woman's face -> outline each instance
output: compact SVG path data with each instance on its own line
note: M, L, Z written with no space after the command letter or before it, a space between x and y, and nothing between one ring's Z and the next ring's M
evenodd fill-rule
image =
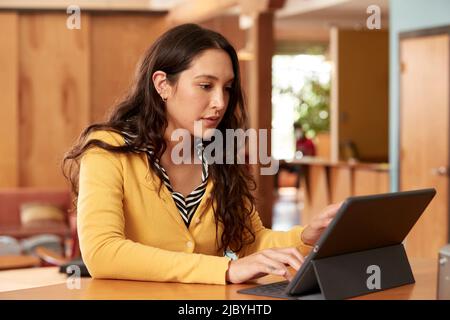
M190 68L180 73L177 84L173 86L170 86L166 104L167 107L168 125L167 131L169 139L172 131L176 129L186 129L192 136L199 136L199 132L194 132L194 123L198 120L198 126L201 127L201 135L203 138L212 136L212 129L216 128L222 119L226 111L228 105L230 93L234 76L231 59L225 51L220 49L209 49L204 51L194 58L191 64Z

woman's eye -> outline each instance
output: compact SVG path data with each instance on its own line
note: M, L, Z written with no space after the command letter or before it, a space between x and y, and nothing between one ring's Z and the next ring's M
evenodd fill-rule
M210 89L211 87L211 85L209 84L200 84L199 86L203 89Z

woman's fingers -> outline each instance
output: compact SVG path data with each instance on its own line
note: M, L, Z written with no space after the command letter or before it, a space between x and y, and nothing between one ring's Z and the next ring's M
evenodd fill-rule
M269 252L264 252L263 254L270 259L272 259L281 263L284 265L288 265L297 270L301 267L301 262L295 257L291 255L280 252L272 251L274 252L267 253Z
M285 277L289 281L293 278L293 274L289 270L287 266L290 266L297 270L298 270L304 261L304 257L300 253L297 248L290 247L292 248L278 248L268 249L237 260L231 261L226 276L227 282L237 283L241 283L251 279L259 278L268 274L281 276Z
M327 228L329 224L330 224L333 219L331 219L327 218L329 219L324 219L322 223L322 227L323 229Z
M290 255L288 256L293 256L300 264L301 265L306 260L296 247L286 247L288 248L283 248L271 249L274 250L277 252L280 252L286 254Z
M304 262L304 257L300 254L296 248L278 248L276 249L270 249L262 251L262 254L271 259L274 259L286 265L289 265L296 270L298 270L303 262Z
M334 217L337 213L340 207L342 206L343 202L341 202L339 203L333 204L328 207L325 213L326 218L334 218Z
M324 212L319 215L312 224L313 226L315 225L319 228L326 228L336 215L343 202L338 203L330 205L324 210Z
M270 274L282 276L289 280L292 279L292 275L284 264L279 262L264 255L261 255L260 260L260 265L261 271Z
M229 269L229 277L236 283L243 282L253 278L262 276L266 274L270 274L283 276L290 281L293 277L286 266L290 266L296 270L298 270L306 259L301 255L297 248L275 248L266 250L245 258L239 259L237 263L231 265L234 267ZM303 233L305 240L308 232L308 243L315 243L320 235L328 226L334 218L343 202L328 206L320 215L312 219L311 224L306 227Z

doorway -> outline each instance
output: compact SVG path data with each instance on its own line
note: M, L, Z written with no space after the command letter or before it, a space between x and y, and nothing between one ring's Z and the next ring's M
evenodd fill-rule
M439 250L448 243L449 221L449 193L448 179L449 157L449 95L449 80L450 68L449 43L450 27L444 28L405 33L400 35L400 61L401 65L400 86L400 190L408 190L431 187L437 190L436 196L406 239L406 249L409 256L419 258L436 258Z

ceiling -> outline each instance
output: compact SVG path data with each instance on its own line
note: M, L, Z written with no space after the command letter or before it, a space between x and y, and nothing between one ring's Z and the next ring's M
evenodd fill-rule
M381 28L386 29L389 25L389 0L286 0L283 8L275 12L274 27L276 40L297 41L301 40L312 41L328 41L330 27L334 26L346 28L362 29L366 27L366 22L371 13L367 13L368 6L377 5L381 12ZM194 0L79 0L75 1L82 9L132 10L169 11L177 5L186 1L195 4ZM64 8L74 1L68 0L0 0L0 8ZM239 5L223 12L224 15L240 15ZM222 0L209 0L213 2Z
M380 7L382 13L387 13L388 11L389 0L287 0L283 8L277 11L276 16L279 18L291 17L316 16L320 17L327 16L337 16L342 15L346 16L351 15L358 15L365 14L368 7L372 5L376 5Z
M284 8L276 12L275 25L276 38L280 40L308 40L327 41L329 37L329 31L331 27L337 27L357 29L361 29L366 28L366 20L374 11L367 12L369 6L374 5L379 7L381 15L381 29L387 29L389 25L389 0L287 0Z

